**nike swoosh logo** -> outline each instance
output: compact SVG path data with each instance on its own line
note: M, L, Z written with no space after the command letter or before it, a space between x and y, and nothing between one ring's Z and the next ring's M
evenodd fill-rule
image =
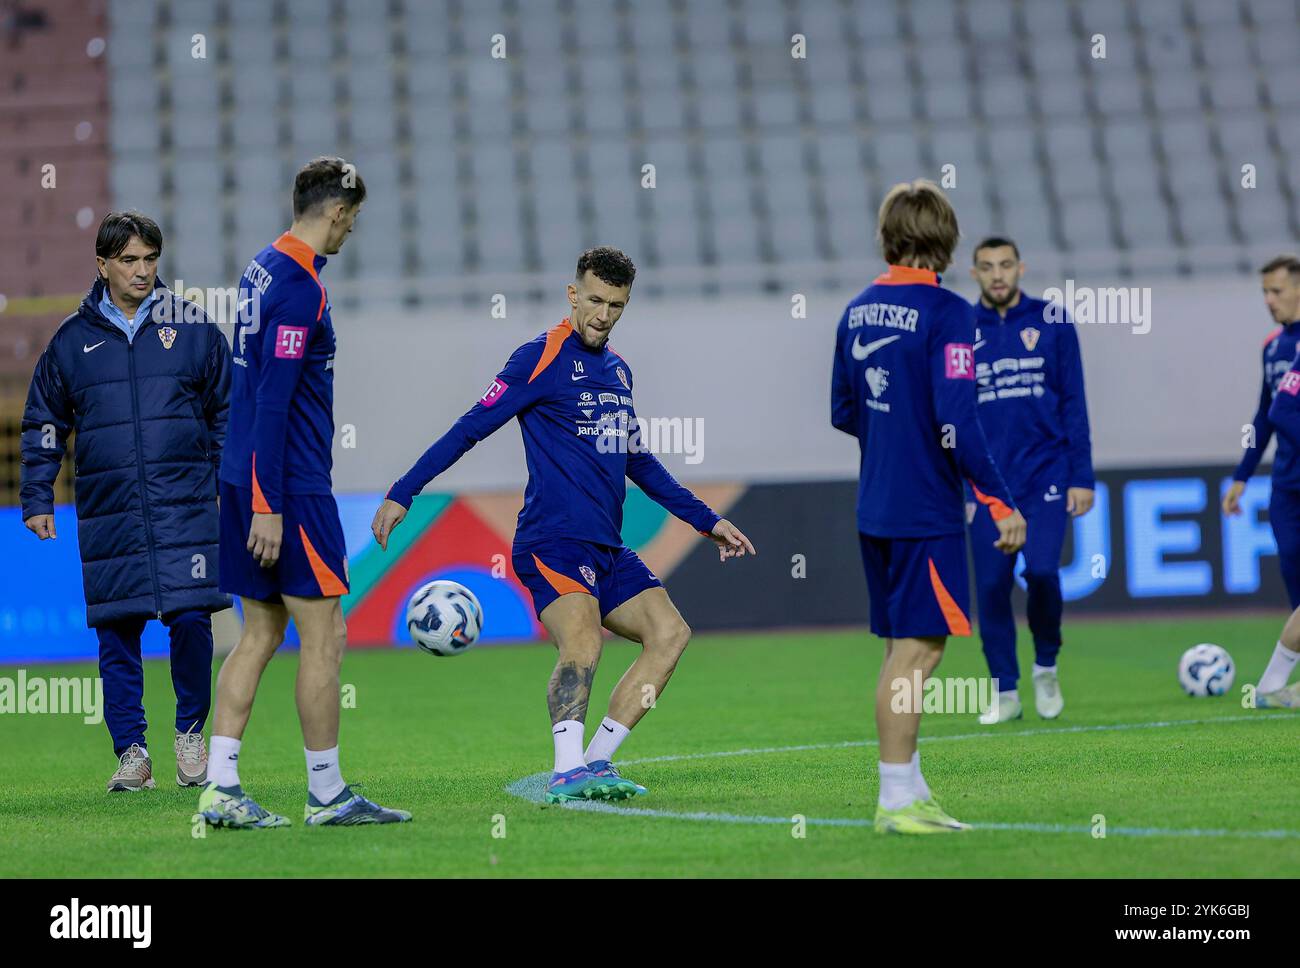
M83 353L88 353L94 350L103 345L107 341L102 341L92 346L90 345L83 345Z
M864 345L860 344L856 336L851 351L854 359L860 361L867 359L870 355L878 349L901 338L901 335L895 335L873 341Z
M553 735L557 735L561 733L567 732L567 727L557 730L553 730Z
M331 764L318 764L312 767L313 772L318 772L329 768Z
M604 729L612 733L614 730L610 727L604 724L601 724Z
M986 340L980 340L975 343L972 350L977 350L981 348L986 344Z
M571 380L576 381L585 379L590 375L571 375Z

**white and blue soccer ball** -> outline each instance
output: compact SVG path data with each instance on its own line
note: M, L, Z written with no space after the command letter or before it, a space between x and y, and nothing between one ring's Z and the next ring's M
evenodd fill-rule
M436 580L422 586L411 596L406 613L407 627L415 644L425 652L438 656L454 656L462 654L474 645L482 629L483 611L477 598L468 588L454 581Z
M1203 643L1189 648L1182 656L1179 664L1178 675L1180 685L1189 695L1198 697L1223 695L1232 686L1235 675L1235 666L1229 653L1218 645Z

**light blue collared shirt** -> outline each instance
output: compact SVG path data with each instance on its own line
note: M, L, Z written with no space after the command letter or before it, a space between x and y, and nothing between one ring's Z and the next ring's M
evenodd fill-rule
M142 323L148 319L151 305L159 297L160 289L155 287L142 302L135 314L133 319L128 320L125 314L112 300L107 286L105 286L104 294L99 305L102 314L124 332L130 343Z

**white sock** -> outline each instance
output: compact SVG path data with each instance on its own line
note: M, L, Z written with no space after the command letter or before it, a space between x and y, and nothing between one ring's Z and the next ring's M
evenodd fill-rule
M341 776L339 765L339 750L337 746L326 750L316 751L305 749L309 791L321 805L326 805L332 802L344 789L346 785Z
M931 797L931 792L921 772L920 767L919 750L912 755L911 766L913 773L912 785L916 798L923 800L929 800Z
M618 748L630 732L630 728L621 724L607 716L602 720L586 750L585 759L586 763L592 763L602 760L612 760Z
M1279 641L1263 675L1260 679L1256 689L1257 693L1267 693L1276 691L1285 687L1294 668L1300 656L1300 652L1295 652L1289 649Z
M1035 678L1042 674L1056 675L1056 666L1046 667L1040 666L1035 662L1032 667L1032 674Z
M228 788L240 787L240 781L237 768L242 740L213 734L210 738L209 751L208 780L216 783L219 787Z
M582 722L571 720L566 720L554 724L552 729L555 753L555 764L554 769L556 773L564 773L587 765L583 753L584 726Z
M914 774L912 762L896 764L882 762L878 763L880 782L879 804L888 810L900 809L913 802L917 797L914 786Z
M1004 702L1019 702L1018 689L1013 689L999 692L1000 701Z

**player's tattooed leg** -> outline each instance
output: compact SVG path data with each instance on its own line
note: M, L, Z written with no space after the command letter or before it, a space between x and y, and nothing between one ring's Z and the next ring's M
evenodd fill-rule
M585 664L574 661L559 660L548 685L548 706L553 724L567 720L585 721L591 688L595 672L595 663Z

